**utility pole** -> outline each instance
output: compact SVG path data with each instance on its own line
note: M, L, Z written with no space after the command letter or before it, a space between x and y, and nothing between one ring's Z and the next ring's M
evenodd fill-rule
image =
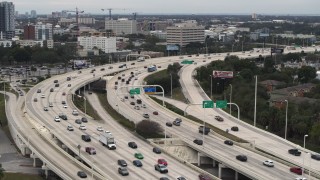
M256 111L257 97L257 74L255 77L255 99L254 114L254 126L256 126Z

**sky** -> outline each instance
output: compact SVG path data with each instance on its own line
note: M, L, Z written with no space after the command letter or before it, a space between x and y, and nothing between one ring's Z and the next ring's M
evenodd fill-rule
M302 15L300 14L311 15L319 15L320 0L112 0L44 0L6 0L15 4L15 8L21 15L32 10L36 10L38 14L51 14L51 12L65 10L73 10L77 7L89 14L105 14L101 9L114 8L113 13L118 14L130 14L135 11L139 14L250 14L254 13L261 14Z

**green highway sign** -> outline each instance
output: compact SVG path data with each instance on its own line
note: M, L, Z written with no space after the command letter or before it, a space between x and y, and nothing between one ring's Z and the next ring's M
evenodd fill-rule
M129 90L130 95L133 95L138 94L136 95L140 94L140 88L136 88L134 89L130 89L130 92Z
M227 108L227 101L225 100L217 100L216 103L216 108Z
M213 108L214 106L214 105L213 101L209 100L205 101L203 101L202 106L204 108Z
M183 64L193 64L194 61L192 60L184 60L180 63Z

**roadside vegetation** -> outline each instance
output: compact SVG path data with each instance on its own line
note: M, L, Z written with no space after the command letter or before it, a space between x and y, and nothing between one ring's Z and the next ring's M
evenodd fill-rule
M76 95L74 95L74 100L73 102L77 108L81 110L83 112L85 112L95 120L101 120L101 118L96 112L89 102L88 101L85 103L85 99L84 101L83 95L82 97L80 97ZM86 104L86 107L85 109L85 105Z

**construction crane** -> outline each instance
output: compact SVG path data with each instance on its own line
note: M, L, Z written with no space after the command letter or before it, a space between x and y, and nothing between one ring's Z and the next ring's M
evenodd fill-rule
M127 9L113 8L104 8L106 9L102 9L100 10L104 11L108 10L109 12L109 20L113 19L112 18L112 10L125 10Z
M76 14L76 24L78 29L76 30L78 31L77 34L79 37L79 14L84 13L84 11L80 10L76 7L76 10L63 10L63 12L75 12Z

